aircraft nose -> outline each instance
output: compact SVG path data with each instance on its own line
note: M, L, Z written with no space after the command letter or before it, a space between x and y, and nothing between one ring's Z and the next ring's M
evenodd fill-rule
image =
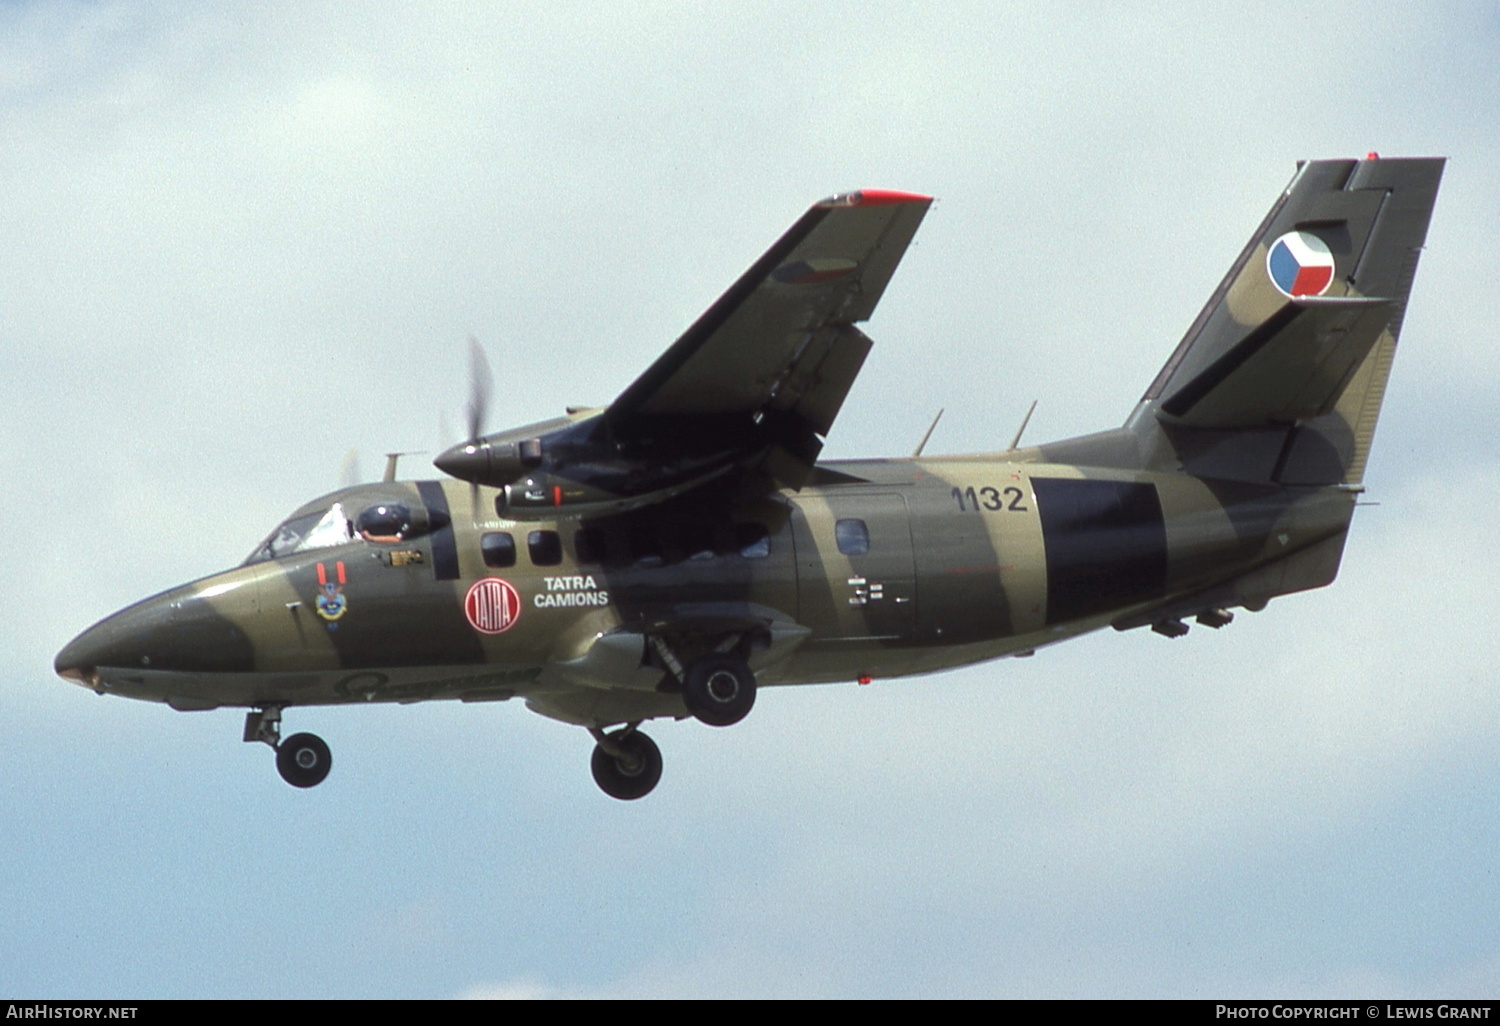
M98 664L99 647L95 639L90 636L95 632L91 629L82 633L67 644L55 657L54 666L55 672L61 677L70 681L88 686Z
M108 681L104 670L202 672L228 672L252 670L254 661L250 641L238 626L213 609L204 598L178 591L150 598L111 615L78 635L55 656L54 669L64 679L97 689L102 679Z
M170 630L172 619L171 604L164 595L135 604L108 617L79 634L58 653L54 661L54 669L63 678L92 688L98 685L100 667L139 669L152 667L152 652L160 648L159 640Z

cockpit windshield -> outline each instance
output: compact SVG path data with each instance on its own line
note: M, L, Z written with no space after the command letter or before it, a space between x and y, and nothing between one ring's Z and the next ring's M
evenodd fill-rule
M354 538L353 525L345 513L342 503L336 502L326 509L292 517L282 523L244 560L244 566L283 557L297 552L343 544Z

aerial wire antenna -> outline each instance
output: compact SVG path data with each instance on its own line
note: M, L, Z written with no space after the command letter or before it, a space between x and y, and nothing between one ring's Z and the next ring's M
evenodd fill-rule
M927 443L934 431L946 408L940 408L920 442L912 454L912 458L920 457Z
M1015 451L1018 447L1022 436L1038 404L1038 400L1034 400L1023 419L1006 451Z

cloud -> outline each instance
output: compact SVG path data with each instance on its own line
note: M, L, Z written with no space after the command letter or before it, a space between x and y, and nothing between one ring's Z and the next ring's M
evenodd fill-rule
M111 3L8 6L0 15L1 338L9 385L0 466L11 485L0 720L5 730L3 977L34 993L246 993L493 996L1165 994L1479 991L1494 981L1493 807L1497 724L1489 602L1498 417L1493 260L1497 21L1485 5L1253 5L1200 14L1169 5L1066 9L825 5L787 17L779 6L458 8L207 7ZM1110 428L1122 420L1300 158L1360 153L1452 155L1410 311L1369 476L1339 582L1181 640L1107 632L1035 656L911 680L771 691L733 731L660 724L668 775L649 801L620 807L593 793L586 736L507 706L297 710L336 745L335 774L318 794L289 796L231 712L191 717L87 694L51 678L51 653L86 623L140 596L236 561L292 507L336 486L342 454L438 446L440 411L462 423L465 336L479 335L497 369L496 428L616 395L815 198L862 185L922 189L940 197L868 330L877 343L829 444L831 457L909 453L939 406L949 408L928 452L996 449L1040 397L1029 440Z

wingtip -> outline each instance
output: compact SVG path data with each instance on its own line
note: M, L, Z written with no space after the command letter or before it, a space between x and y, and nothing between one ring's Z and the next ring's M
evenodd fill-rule
M862 189L837 195L821 202L820 206L831 207L848 207L893 205L911 203L930 203L934 197L918 193L881 189Z

